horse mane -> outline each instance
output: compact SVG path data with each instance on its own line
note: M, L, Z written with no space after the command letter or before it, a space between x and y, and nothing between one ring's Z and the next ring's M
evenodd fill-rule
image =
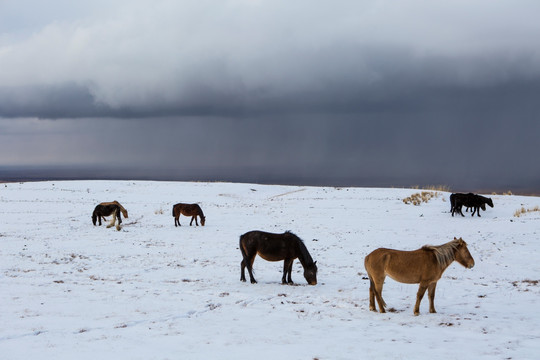
M311 266L314 262L305 245L303 240L301 239L296 235L290 231L286 231L285 234L287 234L291 236L296 240L297 240L298 246L300 252L300 256L298 257L304 267L309 266Z
M466 244L464 240L454 238L454 240L444 244L436 246L430 245L424 245L421 250L432 251L436 258L439 267L444 268L448 265L455 260L455 252L457 248L461 245Z
M204 214L201 207L200 208L199 204L195 204L197 205L197 209L199 210L197 210L199 214L199 216L204 217Z

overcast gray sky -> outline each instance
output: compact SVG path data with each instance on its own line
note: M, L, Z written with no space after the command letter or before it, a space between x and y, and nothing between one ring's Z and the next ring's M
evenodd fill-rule
M394 186L445 184L456 190L523 188L540 192L540 168L537 164L540 104L540 2L536 1L269 1L261 0L211 1L62 1L0 0L0 166L63 166L106 170L124 177L249 181L338 185Z

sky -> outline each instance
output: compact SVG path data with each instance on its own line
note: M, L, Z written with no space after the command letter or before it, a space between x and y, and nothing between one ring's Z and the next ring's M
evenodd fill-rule
M346 186L378 186L445 185L457 191L516 190L540 193L540 168L536 164L540 126L540 57L539 22L540 4L536 1L319 1L140 1L0 1L0 178L8 178L13 170L41 169L40 176L59 175L71 177L230 181Z

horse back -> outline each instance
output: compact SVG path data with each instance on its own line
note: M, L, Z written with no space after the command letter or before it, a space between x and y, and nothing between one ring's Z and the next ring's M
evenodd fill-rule
M99 204L95 207L94 212L95 214L104 216L108 216L119 210L119 206L113 203L101 203L103 204Z
M192 204L178 203L173 206L173 216L178 216L176 215L182 214L186 216L191 216L202 215L202 210L198 204Z
M257 254L267 261L278 261L283 260L286 258L298 258L298 246L296 242L298 238L293 234L289 233L279 234L269 233L261 231L251 231L240 236L240 246L243 252L249 257L255 256Z
M370 276L377 277L387 276L399 282L412 284L424 281L437 281L441 274L436 274L437 265L435 256L431 251L423 249L409 251L381 248L375 250L366 257L365 262L365 266L367 271Z

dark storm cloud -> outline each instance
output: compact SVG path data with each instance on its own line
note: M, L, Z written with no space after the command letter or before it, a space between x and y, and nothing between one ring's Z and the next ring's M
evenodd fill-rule
M343 49L319 52L317 60L307 62L308 55L298 61L306 61L304 68L277 82L269 75L265 82L271 85L248 87L241 79L242 73L233 75L226 71L222 65L208 65L193 69L190 75L180 87L167 92L153 91L147 92L142 102L130 101L114 106L99 99L93 86L73 83L46 85L0 86L0 116L8 117L72 118L85 117L112 117L127 118L169 116L235 116L246 115L255 116L284 113L349 113L394 112L398 117L400 112L451 111L462 111L470 108L488 113L494 108L506 106L506 111L518 114L535 105L534 96L540 85L540 78L523 69L530 65L524 61L515 61L509 64L498 60L490 60L490 65L498 70L484 69L487 59L452 60L448 59L423 59L415 63L409 53L401 51L388 51L370 48L360 50ZM367 80L364 72L358 70L356 64L362 64L370 69L371 77ZM460 74L471 70L476 75L460 80ZM207 77L200 75L212 73L214 81L207 81ZM227 79L222 82L215 79Z
M540 79L540 61L535 34L540 30L540 26L533 15L536 4L494 4L490 1L431 4L421 1L388 2L384 1L339 1L335 3L314 5L310 2L256 1L191 2L165 1L154 3L143 1L119 2L105 7L103 2L79 7L64 1L50 3L46 9L35 8L42 17L21 16L21 28L11 19L32 1L7 6L0 46L0 117L147 117L181 115L227 115L299 112L362 112L387 108L398 110L420 106L425 95L473 89L503 88L509 83ZM28 28L32 21L37 24L32 32Z
M398 119L372 114L360 119L355 114L335 114L331 116L315 115L288 115L261 119L215 118L170 118L115 120L110 119L48 120L23 120L29 124L11 128L0 123L0 147L4 157L10 153L11 165L44 164L59 167L52 173L48 167L41 174L58 174L62 177L229 181L315 185L404 186L444 184L457 191L486 190L538 191L540 187L540 169L533 164L537 148L537 135L540 131L540 123L533 117L512 122L495 114L488 122L462 117L444 117L437 122L430 116L405 114Z

